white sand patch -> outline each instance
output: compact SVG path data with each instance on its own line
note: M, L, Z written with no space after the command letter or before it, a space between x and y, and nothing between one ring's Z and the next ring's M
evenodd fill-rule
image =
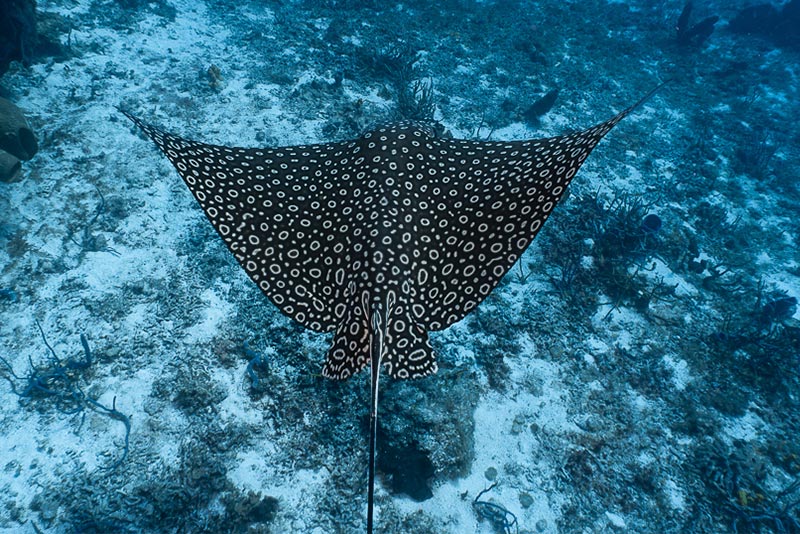
M757 439L761 432L766 427L766 423L757 415L750 410L742 416L737 418L729 418L722 430L722 435L727 436L730 441L737 440L748 441L752 441Z
M688 364L684 359L676 359L672 354L665 354L663 357L663 361L672 372L672 380L675 388L681 391L685 389L692 379Z
M668 265L658 258L655 258L648 262L648 268L638 271L642 274L653 284L661 283L665 286L671 287L675 287L675 295L679 297L686 296L695 296L699 293L696 287L692 284L688 282L681 276L670 269Z
M187 330L188 339L193 343L198 343L209 340L213 338L222 322L229 316L233 308L232 304L222 298L220 294L220 288L209 288L202 292L201 297L206 306L202 309L202 317L200 321Z
M673 480L669 479L664 482L663 489L668 498L669 503L672 508L676 510L684 510L686 506L686 494Z

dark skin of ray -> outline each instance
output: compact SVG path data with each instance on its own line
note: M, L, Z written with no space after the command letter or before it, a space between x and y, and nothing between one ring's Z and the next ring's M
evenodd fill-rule
M443 329L464 317L487 296L532 241L588 154L609 131L660 87L608 121L578 133L541 140L509 142L477 142L437 139L426 126L406 123L372 132L350 142L271 149L228 148L188 141L148 125L121 109L169 158L240 265L282 312L312 330L337 332L322 373L328 378L345 379L368 365L371 384L367 532L373 533L375 464L380 368L395 378L418 378L437 372L426 331Z

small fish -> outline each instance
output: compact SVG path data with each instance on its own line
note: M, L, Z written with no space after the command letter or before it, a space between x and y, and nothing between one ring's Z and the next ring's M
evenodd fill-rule
M565 192L574 175L601 139L655 90L638 103L606 121L581 132L546 139L486 142L441 138L430 125L404 122L365 133L361 138L341 142L273 148L234 148L190 141L155 128L122 110L171 161L210 221L245 272L283 313L314 332L335 332L322 372L325 377L343 380L368 367L371 384L367 532L373 531L375 456L380 370L396 379L419 378L435 373L438 367L427 332L445 329L479 306L528 247Z

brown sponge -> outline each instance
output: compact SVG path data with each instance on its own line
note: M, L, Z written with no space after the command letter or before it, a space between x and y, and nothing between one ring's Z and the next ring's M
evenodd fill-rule
M21 110L8 100L0 97L0 148L21 160L29 160L35 155L38 149L38 143Z
M9 182L19 180L21 165L20 160L14 156L3 150L0 150L0 182Z

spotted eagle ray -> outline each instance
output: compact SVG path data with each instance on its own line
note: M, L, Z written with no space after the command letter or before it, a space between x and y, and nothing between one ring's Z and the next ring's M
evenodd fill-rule
M187 140L150 125L121 109L168 157L237 261L261 290L285 315L316 332L336 332L321 374L340 381L369 366L371 384L367 532L373 532L376 433L380 369L397 379L420 378L437 372L437 364L427 334L455 324L483 301L527 248L596 144L620 121L654 93L657 88L633 105L603 123L577 133L542 139L502 142L460 140L440 137L431 125L407 121L368 132L356 140L275 148L242 148L211 145Z

